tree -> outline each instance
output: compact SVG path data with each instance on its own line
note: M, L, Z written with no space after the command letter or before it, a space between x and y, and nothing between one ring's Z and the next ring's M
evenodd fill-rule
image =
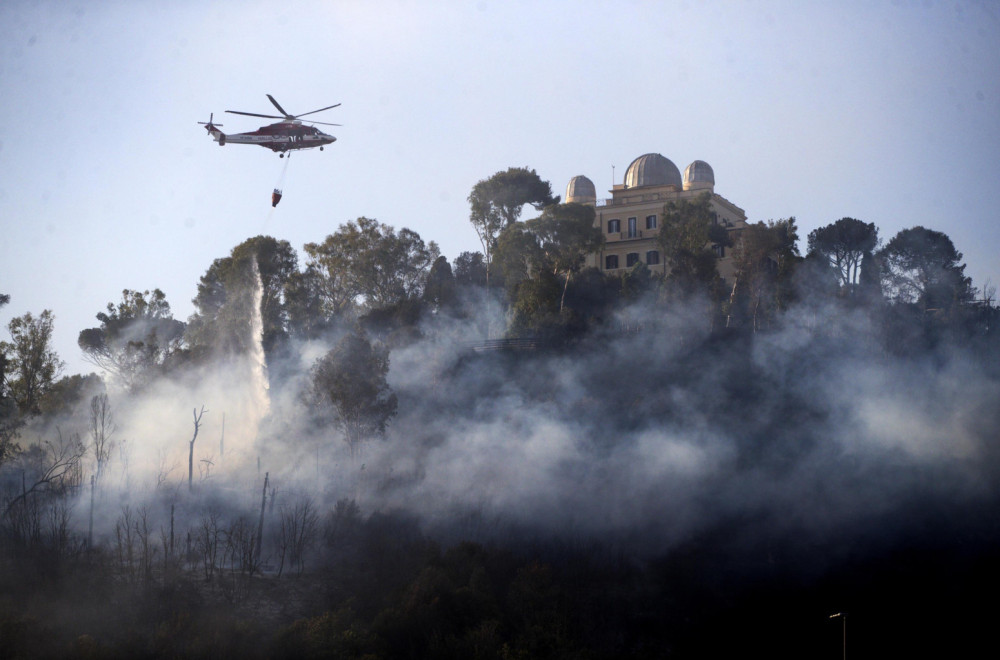
M188 480L189 492L193 487L193 453L194 447L199 431L201 424L201 419L206 411L203 404L199 413L198 409L193 409L193 423L194 429L192 438L189 443L189 471Z
M308 267L317 269L324 281L321 293L325 309L330 313L335 313L357 303L371 310L394 305L420 297L430 268L439 255L438 246L432 241L426 245L417 232L404 228L398 232L392 227L363 217L341 226L337 232L328 236L322 244L310 243L304 246L309 258Z
M90 408L90 426L91 444L96 466L94 480L99 485L110 461L111 455L114 447L113 436L117 428L107 394L103 393L91 397Z
M733 245L727 229L718 223L711 205L711 194L704 193L692 200L686 199L670 203L665 206L660 230L657 238L668 272L665 291L668 298L687 300L696 295L708 295L710 299L718 299L721 294L721 279L718 274L716 265L717 257L712 246L723 248Z
M534 170L524 168L511 168L476 183L468 198L471 207L470 220L482 244L486 270L486 286L489 287L490 270L497 238L504 229L517 222L525 205L529 204L539 211L551 204L558 203L558 197L553 197L550 184L540 178Z
M20 450L19 446L16 441L21 421L18 416L16 403L10 394L6 376L8 364L7 351L4 345L0 342L0 467ZM8 294L0 294L0 308L8 303L10 298Z
M587 255L597 251L604 242L603 233L599 227L594 226L595 211L593 206L575 203L553 204L546 207L540 216L525 223L527 232L535 238L537 249L533 251L540 259L535 266L540 270L546 269L563 278L562 293L560 299L559 312L563 311L566 291L572 275L581 269Z
M389 367L388 352L370 343L363 333L355 332L343 337L333 349L317 361L311 372L310 398L316 410L342 432L352 457L355 457L363 442L374 436L384 435L389 420L396 414L397 400L386 380Z
M973 298L971 279L964 274L965 265L961 264L962 254L956 250L950 238L943 233L919 226L902 230L881 251L883 283L889 298L895 302L915 304L925 311L934 309L949 310L956 304L968 302Z
M30 312L10 320L8 327L12 342L0 342L0 352L7 356L6 361L5 385L22 415L31 415L40 413L39 403L42 397L52 384L64 365L52 347L52 337L54 318L50 310L45 310L36 318Z
M453 308L456 302L456 284L452 269L445 256L440 256L433 264L428 275L423 294L423 301L435 311L439 311Z
M287 313L285 307L285 292L289 282L298 269L298 260L295 251L287 241L280 241L268 236L258 236L245 241L233 249L230 256L215 260L199 283L197 296L193 300L197 311L189 320L186 337L192 346L204 346L223 354L245 354L251 352L255 343L260 340L268 355L287 337ZM252 319L259 282L259 312L262 325L260 338L256 337L248 319Z
M102 323L99 327L87 329L80 332L77 342L88 361L118 378L126 390L132 391L147 382L152 372L163 365L167 358L180 347L186 324L174 319L164 293L158 289L141 292L127 289L122 291L122 299L117 306L109 302L105 312L97 313L96 318Z
M866 223L853 218L845 217L829 225L813 230L808 236L808 253L822 256L838 274L841 286L852 296L858 284L863 262L872 258L872 254L878 244L878 230L873 223Z
M733 258L736 269L730 303L728 327L735 315L751 317L753 332L759 330L764 319L772 317L776 311L785 307L791 296L792 286L791 275L799 257L797 245L797 230L794 218L749 224L740 233L733 251Z
M461 286L478 286L485 287L487 273L483 254L479 252L470 252L466 251L461 253L455 260L454 275L457 284Z

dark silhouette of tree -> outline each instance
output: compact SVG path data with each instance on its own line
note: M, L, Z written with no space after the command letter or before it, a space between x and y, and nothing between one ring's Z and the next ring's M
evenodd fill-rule
M440 256L433 264L428 274L423 294L424 303L430 306L433 311L437 312L451 309L455 306L457 298L455 278L446 257Z
M808 236L808 253L822 256L836 272L844 290L853 296L862 272L862 262L872 259L873 252L878 245L878 230L873 223L866 223L853 218L845 217L829 225L813 230Z
M883 285L889 299L895 302L916 304L923 310L950 310L954 305L969 302L973 297L971 279L964 274L965 265L961 264L962 254L956 250L950 238L943 233L918 226L900 231L881 251Z
M454 274L456 282L459 286L478 286L485 287L487 274L485 262L483 254L479 252L470 252L466 251L461 253L455 260L454 264Z
M384 434L389 421L396 413L397 399L386 381L389 365L388 351L372 345L363 333L353 332L343 337L337 346L316 362L311 373L310 398L315 410L342 432L353 458L364 441Z
M770 322L790 301L793 291L791 276L795 266L800 259L797 246L797 231L794 218L749 224L739 234L733 249L735 271L733 288L731 293L728 326L736 318L741 322L748 319L754 332L760 330L765 322Z
M122 291L122 299L117 306L109 302L105 311L95 315L101 323L99 327L87 329L80 332L77 342L88 361L117 378L127 390L131 391L144 384L156 368L161 367L169 356L180 348L186 324L174 319L164 293L158 289L141 292L127 289Z

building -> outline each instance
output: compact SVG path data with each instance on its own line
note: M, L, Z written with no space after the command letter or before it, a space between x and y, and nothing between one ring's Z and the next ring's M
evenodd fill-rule
M586 265L596 267L605 272L616 273L632 267L638 262L645 262L653 272L667 273L657 238L667 203L694 198L709 192L714 221L734 232L746 226L746 215L742 209L714 192L715 180L711 165L697 159L685 169L683 177L673 162L656 152L637 157L627 168L623 184L612 184L611 198L598 200L594 183L584 175L571 178L566 190L565 201L595 205L597 225L602 229L605 241L600 251L589 256ZM724 279L730 280L734 270L728 248L720 245L712 245L719 259L717 268Z

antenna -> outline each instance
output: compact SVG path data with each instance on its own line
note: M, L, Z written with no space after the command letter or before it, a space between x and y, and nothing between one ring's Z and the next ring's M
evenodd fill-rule
M615 165L611 165L612 171L612 188L614 188L615 182Z

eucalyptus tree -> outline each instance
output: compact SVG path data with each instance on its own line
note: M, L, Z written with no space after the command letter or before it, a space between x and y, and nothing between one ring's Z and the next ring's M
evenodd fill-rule
M417 299L421 296L431 267L440 254L435 242L424 243L418 233L406 228L399 230L370 218L362 217L343 225L321 243L309 243L304 246L309 259L306 266L318 272L322 308L326 314L333 316L348 310L354 306L370 311Z
M64 364L59 358L52 345L54 318L50 310L45 310L37 317L29 313L11 319L8 325L11 341L0 342L0 352L4 357L4 388L15 403L20 415L33 415L41 412L39 406L43 396L53 385Z

